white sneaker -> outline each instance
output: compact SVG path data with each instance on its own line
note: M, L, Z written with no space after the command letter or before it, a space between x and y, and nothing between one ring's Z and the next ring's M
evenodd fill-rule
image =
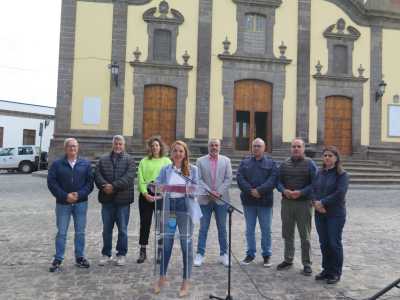
M106 255L103 255L99 262L100 267L101 266L104 266L109 263L113 261L113 257L112 256L110 257Z
M219 257L218 261L226 267L230 266L229 265L229 258L227 254L224 254L220 256Z
M194 266L199 267L201 266L204 260L204 256L200 255L202 254L197 254L194 260Z
M124 266L126 262L125 256L117 256L116 261L116 265L119 266Z

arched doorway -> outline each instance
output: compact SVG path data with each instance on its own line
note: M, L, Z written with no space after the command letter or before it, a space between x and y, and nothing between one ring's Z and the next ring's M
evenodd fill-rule
M176 118L177 96L177 91L174 87L159 85L150 85L144 87L144 99L143 122L143 137L145 141L153 135L159 135L167 145L171 145L176 138Z
M326 98L325 105L325 126L324 143L326 146L331 145L336 146L339 150L342 155L352 155L352 99L346 97L340 96L331 96Z
M258 137L263 139L267 145L266 149L269 153L272 148L271 142L272 134L272 86L264 81L256 80L243 80L235 82L234 95L235 102L234 107L234 117L233 115L234 124L233 133L234 149L240 151L249 151L251 148L251 144L252 140Z

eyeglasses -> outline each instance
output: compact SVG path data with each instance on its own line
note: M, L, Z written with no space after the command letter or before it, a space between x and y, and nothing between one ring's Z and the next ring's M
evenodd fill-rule
M290 147L295 148L302 148L302 146L300 145L293 145Z

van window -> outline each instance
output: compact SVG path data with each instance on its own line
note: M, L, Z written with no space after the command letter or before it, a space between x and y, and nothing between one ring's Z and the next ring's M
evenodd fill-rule
M4 148L0 150L0 156L8 156L13 155L13 152L14 148Z
M33 154L33 150L32 147L18 147L18 155L31 155Z

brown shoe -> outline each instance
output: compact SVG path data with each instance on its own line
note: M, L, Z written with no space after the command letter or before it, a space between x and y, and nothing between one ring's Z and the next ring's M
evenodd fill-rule
M179 293L179 297L181 298L185 297L189 295L190 284L189 283L187 280L184 280L182 283Z
M166 277L160 277L160 279L155 282L154 287L153 286L154 292L155 294L159 294L161 292L161 288L165 286L167 284L167 280Z

